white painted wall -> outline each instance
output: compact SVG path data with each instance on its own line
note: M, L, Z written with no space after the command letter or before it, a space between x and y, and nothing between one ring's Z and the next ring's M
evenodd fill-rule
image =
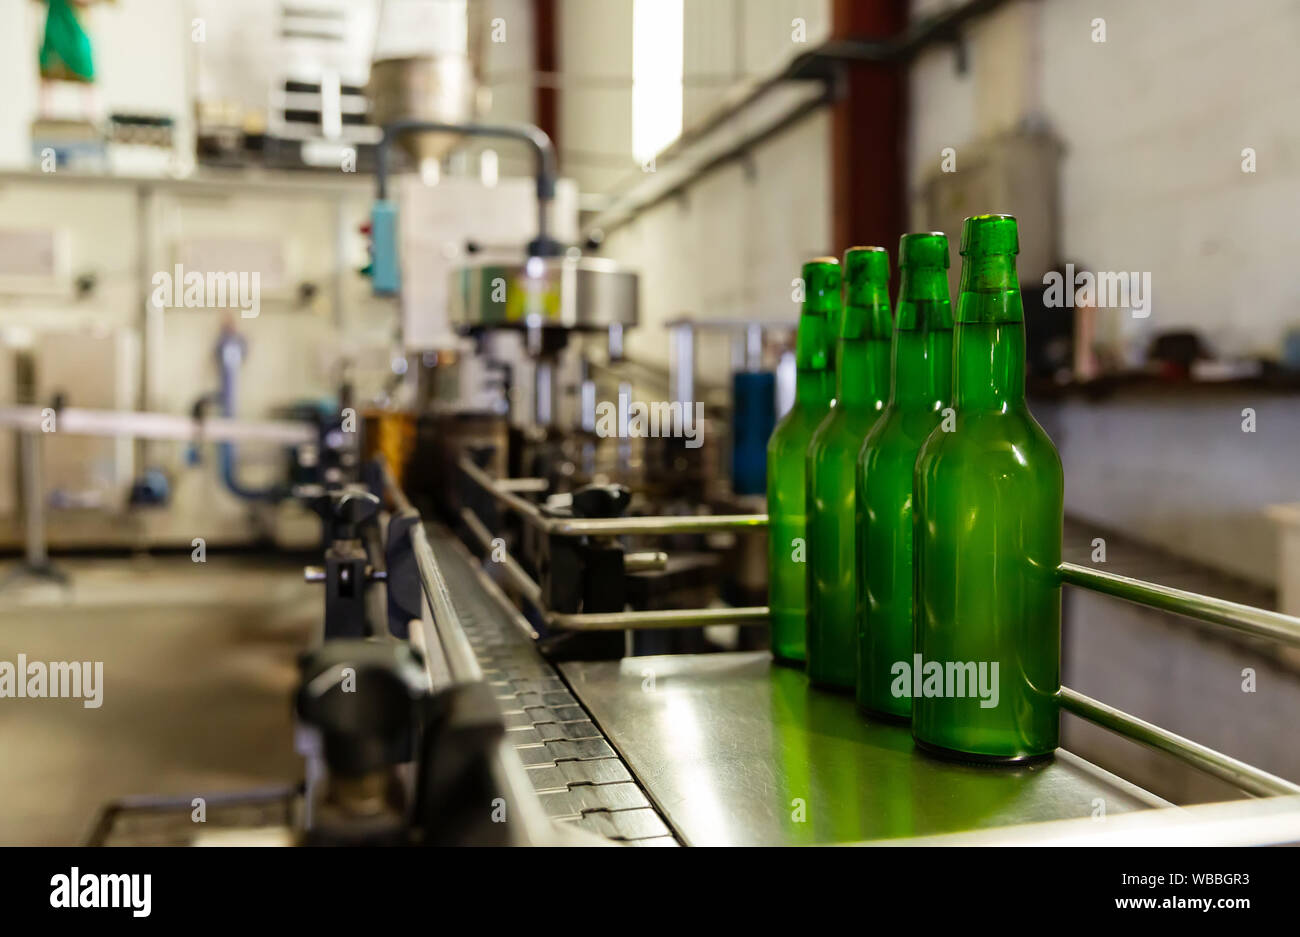
M151 233L155 247L141 240L138 189L130 184L83 184L69 178L24 180L12 177L0 185L0 228L56 227L67 236L70 275L58 290L42 294L0 282L0 336L23 345L52 346L33 337L45 332L122 330L142 342L141 257L151 269L171 269L176 240L188 237L242 237L278 241L288 261L290 282L310 281L319 288L314 302L302 308L280 297L264 302L259 318L236 320L249 345L239 392L239 414L259 418L292 401L332 394L341 359L352 358L361 400L377 391L386 374L399 317L397 301L372 299L368 281L354 273L366 262L363 241L357 232L369 209L369 188L362 179L342 180L338 192L311 197L278 196L275 191L198 195L171 188L161 195ZM90 11L90 25L95 44L103 109L171 113L189 140L194 86L198 81L190 26L193 16L204 17L212 66L203 76L209 82L229 81L229 95L253 105L266 98L273 62L268 61L274 24L272 0L124 0ZM147 447L146 462L172 471L177 490L173 510L150 513L139 535L181 544L200 534L213 543L243 540L256 531L248 506L223 491L210 450L204 466L186 466L184 445L154 444ZM37 50L43 18L42 6L29 0L0 0L0 77L6 100L0 111L0 169L31 167L30 124L38 109ZM218 376L212 350L226 313L220 310L176 309L163 313L159 345L149 348L154 394L147 407L184 414L199 395L216 388ZM483 42L483 74L493 93L485 96L483 117L494 121L533 119L531 6L529 0L484 0L484 28L499 16L506 21L506 42ZM125 533L118 516L53 512L49 532L54 545L99 541ZM246 482L256 484L275 473L280 453L268 446L244 451ZM340 218L344 232L342 321L334 319L335 233ZM501 176L532 171L531 161L521 148L501 146ZM71 275L93 271L100 282L93 296L79 302L71 298ZM14 543L21 533L8 509L0 520L0 543ZM104 406L107 402L86 400L87 388L67 387L73 403ZM12 459L0 463L0 488L13 489ZM0 388L0 402L12 402L13 381ZM11 510L13 498L0 499Z
M684 200L662 203L610 237L603 253L641 271L641 324L627 337L627 352L641 360L667 365L668 347L662 323L686 315L702 318L763 319L797 319L798 306L792 300L792 281L807 258L826 254L831 248L831 187L828 151L830 128L826 113L810 117L755 151L752 176L739 164L727 166L693 187ZM730 370L729 346L720 342L699 348L700 376L725 382Z
M832 245L828 115L820 112L756 149L750 176L740 164L728 165L692 186L684 198L663 203L611 235L602 253L641 271L641 325L627 337L627 353L643 360L666 365L668 350L662 322L686 315L711 318L797 318L797 307L791 302L791 283L806 258L826 253ZM589 191L602 191L635 180L641 171L631 157L631 0L566 0L561 9L562 60L566 73L614 78L609 88L570 91L561 97L561 136L565 150L625 160L623 168L596 168L575 162L568 171ZM778 0L686 0L684 46L684 122L687 128L708 114L736 79L768 73L830 34L830 3ZM729 371L729 345L704 343L699 351L703 377L724 381ZM793 19L805 19L807 45L793 42Z
M120 0L113 4L91 7L86 16L94 48L98 103L103 112L120 111L167 114L176 121L177 134L183 141L192 138L192 111L189 105L190 12L188 0ZM30 123L38 111L38 77L37 55L44 25L45 5L23 0L8 0L0 6L0 84L4 89L4 107L0 109L0 167L28 166L31 161ZM63 95L53 101L56 107Z
M1256 583L1275 586L1278 580L1279 537L1274 522L1264 515L1268 505L1298 500L1296 465L1300 463L1300 436L1297 432L1294 397L1238 390L1221 392L1200 391L1187 394L1139 393L1099 401L1071 400L1057 404L1034 403L1034 410L1059 446L1065 472L1065 496L1067 513ZM1243 432L1243 409L1255 410L1254 432Z
M975 22L967 32L968 70L960 74L952 46L937 46L917 59L910 74L912 121L907 150L911 191L938 168L942 147L961 148L1030 122L1047 124L1062 140L1060 258L1094 270L1150 271L1152 277L1152 315L1127 327L1139 337L1159 331L1195 328L1222 354L1279 353L1285 332L1300 325L1300 284L1291 273L1300 244L1293 208L1300 200L1300 129L1293 117L1289 90L1300 81L1300 5L1282 0L1234 4L1203 0L1047 0L1013 4ZM1067 511L1183 555L1267 585L1276 581L1277 537L1263 510L1272 502L1297 500L1294 400L1266 395L1197 393L1186 398L1141 398L1065 404L1051 415L1065 463ZM1254 406L1263 422L1255 435L1241 433L1241 409ZM1258 172L1242 173L1242 150L1257 149ZM914 2L914 16L944 6L949 0ZM1093 42L1094 19L1105 20L1106 42ZM1022 242L1044 234L1022 229Z
M1094 269L1151 271L1153 282L1151 329L1195 328L1211 338L1225 353L1279 352L1283 333L1300 325L1300 282L1282 273L1293 263L1300 241L1292 209L1300 198L1300 128L1293 119L1290 89L1300 82L1300 58L1293 53L1300 34L1300 5L1283 0L1230 4L1209 0L1023 0L975 22L968 32L969 70L959 75L952 46L938 46L921 56L911 71L912 123L908 147L909 183L914 188L939 166L941 148L977 142L1029 119L1045 120L1065 144L1061 181L1063 258ZM1259 172L1243 174L1241 150L1255 147ZM1106 43L1094 42L1092 21L1105 19ZM945 3L929 0L913 4L914 12L927 12Z
M396 304L371 299L367 280L349 271L343 278L343 318L336 323L332 303L336 211L341 211L345 229L353 233L368 211L368 190L361 186L333 197L278 197L265 191L255 195L191 195L177 188L161 194L154 228L158 260L149 269L170 270L180 238L198 236L277 240L289 261L289 281L314 283L319 291L311 303L301 307L289 298L264 296L259 317L233 319L250 346L239 385L239 415L257 419L292 401L330 396L335 389L339 362L347 356L357 362L360 394L374 394L383 378L396 325ZM69 289L47 296L11 288L0 292L0 333L8 343L57 351L58 342L39 335L117 330L140 338L143 315L137 189L131 185L10 177L0 188L0 225L19 229L52 226L66 234L71 275L95 273L99 284L92 296L76 301ZM248 507L223 491L215 471L215 452L208 447L205 465L187 466L184 444L150 444L146 464L168 469L177 485L173 510L148 517L149 530L159 542L184 542L200 534L214 543L244 540L254 532ZM162 313L161 342L149 352L155 390L148 407L165 412L186 414L197 397L217 388L218 376L213 350L226 310L179 308ZM112 539L124 531L112 513L100 517L54 511L50 516L50 540L55 546ZM252 447L244 453L249 460L244 480L255 485L275 473L279 455L272 447ZM110 406L112 401L86 398L95 376L63 388L71 405ZM352 234L344 262L350 271L365 263L361 237ZM0 542L14 542L19 535L15 517L0 518ZM0 466L0 484L13 485L12 467ZM0 389L6 401L12 401L12 386Z

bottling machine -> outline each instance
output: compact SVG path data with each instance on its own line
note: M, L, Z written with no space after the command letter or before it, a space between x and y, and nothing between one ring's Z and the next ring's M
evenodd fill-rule
M279 789L208 795L208 821L199 832L187 820L191 798L126 800L107 806L91 839L96 843L229 841L274 843L747 845L969 843L1254 844L1300 842L1300 787L1064 686L1058 700L1063 717L1083 719L1225 781L1240 796L1214 805L1179 806L1063 748L1043 763L1005 768L936 759L915 748L908 726L862 717L850 696L813 689L797 669L774 666L767 648L763 567L765 526L745 458L709 460L674 436L635 439L598 433L592 418L599 387L626 393L634 380L654 380L678 404L713 392L697 381L695 341L711 327L675 323L673 373L641 375L621 355L623 333L638 324L636 273L554 244L544 222L519 262L471 262L453 273L449 293L453 320L500 376L500 408L432 406L408 417L415 425L410 448L383 444L383 421L367 421L369 435L326 434L320 444L348 449L328 459L334 472L293 488L323 519L322 560L304 573L324 589L319 640L303 654L296 700L304 782ZM1263 640L1300 647L1300 620L1064 562L1057 573L1065 584L1172 612ZM747 374L777 360L777 328L734 333ZM548 141L532 128L514 129L538 154L539 219L550 196ZM379 236L375 268L380 285L401 283L394 240ZM500 129L422 123L389 128L384 143L409 130L497 133ZM395 233L396 209L381 198L374 224ZM722 401L719 411L753 409L755 401ZM593 333L604 346L603 361L590 354ZM531 395L509 394L517 383L531 384ZM434 355L433 370L456 360Z

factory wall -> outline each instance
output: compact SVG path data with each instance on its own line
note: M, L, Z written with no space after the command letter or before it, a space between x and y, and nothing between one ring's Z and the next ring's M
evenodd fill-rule
M155 195L131 180L52 184L33 170L30 126L39 109L36 55L44 13L39 3L0 3L0 78L8 90L0 118L0 170L16 170L0 183L0 230L55 229L66 244L67 270L58 279L37 285L0 277L0 405L15 402L18 392L12 348L35 357L37 400L59 389L70 405L188 413L195 400L218 386L214 345L228 310L169 308L148 327L144 307L149 275L171 269L186 245L214 238L272 245L283 283L265 292L257 319L232 318L249 345L239 387L238 413L263 418L287 404L334 395L344 362L348 362L362 401L374 396L387 376L398 327L396 302L372 299L368 281L354 273L367 261L359 227L369 210L370 184L366 178L315 173L313 194L282 195L269 186L245 193L237 183L217 192L164 182ZM240 542L267 532L291 541L316 535L314 521L250 507L227 492L218 478L212 446L198 465L191 464L187 445L149 442L137 450L107 440L46 439L46 494L73 499L89 496L85 506L52 510L47 520L52 547L121 541L187 544L197 535L211 543ZM242 83L217 75L217 88L242 87L251 100L270 92L275 5L258 0L235 3L123 0L90 13L100 78L97 93L101 109L170 114L178 123L182 166L192 148L192 98L198 78L189 26L194 15L206 19L208 67L240 74ZM483 42L484 118L494 120L532 120L530 0L491 0L484 4L484 26L499 18L506 22L505 42ZM169 472L175 489L170 510L136 512L128 531L118 510L133 475L154 466ZM6 436L0 446L0 545L18 543L13 445ZM281 454L272 447L248 447L241 451L241 480L255 486L276 474ZM83 378L77 367L61 365L71 338L106 350L90 352L100 373ZM503 146L499 174L532 172L527 153ZM95 289L79 297L71 281L80 274L94 274ZM478 145L453 169L477 174ZM76 110L84 103L64 92L49 104ZM176 42L151 41L144 55L139 36L174 35ZM105 376L110 359L122 373Z
M627 338L628 353L642 361L667 366L668 345L663 323L686 315L704 319L755 319L796 321L798 308L791 285L805 259L826 254L831 248L830 122L826 114L816 114L755 150L752 166L730 165L694 186L684 199L662 203L610 237L605 254L639 268L644 281L640 326ZM730 366L730 347L721 336L700 335L698 354L700 380L725 384Z
M387 368L394 327L392 310L370 300L366 281L350 272L335 282L333 231L355 231L368 207L366 188L340 188L336 197L276 196L272 193L191 194L183 187L165 187L149 201L135 184L50 182L12 177L0 189L0 214L7 229L56 229L66 240L70 275L94 274L95 289L80 297L64 282L43 293L11 286L0 298L0 334L6 347L30 352L35 370L34 400L42 403L60 391L70 406L188 413L196 400L219 385L214 348L223 322L232 321L249 346L239 385L238 413L263 418L287 403L333 396L343 360L353 361L362 393L373 393ZM93 489L109 511L53 511L49 518L51 544L97 543L115 539L120 530L115 510L134 472L155 467L168 471L176 485L172 510L145 515L142 537L183 544L200 535L214 543L243 540L257 532L248 507L223 490L217 477L211 446L198 466L188 463L186 444L148 443L126 473L111 476L92 465L114 449L112 442L63 439L46 440L46 493L73 496ZM147 329L141 271L169 271L187 247L209 239L272 243L284 264L282 286L264 289L259 314L253 319L225 309L168 308L156 318L157 329ZM107 346L124 340L135 352L111 382L103 372L112 366L101 353L87 369L64 367L68 342L96 340ZM279 453L265 447L245 451L244 481L254 485L273 474ZM365 262L360 238L342 257L349 271ZM14 541L19 533L12 517L0 522L0 539ZM15 401L17 389L11 381L3 390L5 403ZM0 480L12 486L12 469L5 464ZM78 478L77 467L88 460L93 467ZM335 286L342 292L336 321ZM303 283L313 291L309 298L298 293Z
M652 364L667 365L668 347L662 324L677 317L796 320L791 284L803 260L831 250L830 125L827 114L817 113L756 148L750 165L730 164L692 185L681 198L665 201L609 236L602 253L637 268L643 277L641 323L627 338L628 355ZM704 117L737 80L769 73L830 35L830 3L783 0L686 0L685 11L683 124L687 129ZM602 89L565 94L561 101L561 138L566 152L623 154L623 167L577 165L570 172L588 188L620 189L634 184L642 169L631 160L631 1L567 1L560 12L564 66L625 81ZM700 380L725 382L731 351L724 339L700 338ZM798 17L806 23L806 44L792 41L792 22Z
M1203 334L1218 355L1280 354L1285 333L1299 325L1300 282L1274 273L1291 267L1299 244L1292 207L1300 200L1300 129L1289 119L1290 89L1300 78L1300 62L1294 54L1300 7L1282 0L1233 5L1199 0L1048 0L1012 3L973 24L963 50L944 44L924 52L912 65L909 182L914 201L939 168L944 147L955 148L960 173L963 149L1015 131L1045 128L1061 141L1057 259L1089 270L1150 272L1152 298L1149 318L1133 318L1127 309L1097 310L1100 331L1115 336L1126 356L1139 356L1155 333L1190 328ZM1176 553L1265 584L1276 582L1276 537L1263 513L1268 504L1295 498L1293 466L1298 447L1289 400L1201 392L1192 401L1079 403L1060 409L1058 421L1067 479L1067 510ZM1245 406L1270 415L1252 435L1240 431ZM946 6L942 0L914 2L914 17ZM1243 172L1243 148L1254 148L1258 171ZM1105 42L1094 41L1098 20L1104 20ZM1025 228L1022 240L1052 235Z
M177 123L177 132L184 140L193 137L190 104L190 12L186 3L175 0L119 0L116 4L90 9L87 15L94 40L100 103L105 112L116 110L170 114ZM10 2L0 5L0 78L3 82L5 105L0 111L0 166L28 165L31 157L29 127L38 110L38 79L36 61L44 19L44 4L29 2ZM140 48L142 36L173 36L174 42L149 41L147 52ZM77 89L67 89L67 94L53 95L49 106L59 108L64 97L77 97Z

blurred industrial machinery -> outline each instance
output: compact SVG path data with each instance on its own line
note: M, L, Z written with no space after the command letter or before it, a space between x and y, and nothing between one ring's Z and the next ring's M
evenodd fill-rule
M558 176L553 140L538 126L479 119L480 2L394 0L380 5L364 103L349 63L276 74L269 135L305 163L337 146L362 146L376 185L366 224L371 292L393 313L383 391L358 396L346 353L335 356L329 399L296 401L266 421L242 420L237 400L251 340L228 321L214 347L220 381L182 416L130 411L116 380L129 344L102 336L83 353L103 363L105 402L92 409L67 406L52 384L37 382L31 401L0 410L0 423L20 430L29 575L54 575L43 542L43 420L59 420L59 458L103 465L101 488L140 505L167 499L167 476L136 469L127 452L135 440L182 440L198 462L212 445L224 488L249 506L290 505L320 520L320 542L303 577L322 588L318 630L300 660L294 707L302 784L207 797L212 811L203 830L188 822L191 798L142 797L109 804L91 836L94 843L239 841L303 844L813 843L1001 835L1005 841L1171 841L1197 828L1228 842L1297 842L1300 786L1065 687L1051 705L1190 766L1258 802L1177 816L1169 801L1062 749L1036 768L985 772L918 754L905 727L862 720L848 697L810 693L800 672L771 667L768 648L766 448L774 424L794 398L793 321L680 318L666 323L667 368L654 367L625 353L642 320L640 272L583 250L575 187ZM1292 647L1300 645L1300 620L1066 563L1045 573L1070 584ZM839 44L799 57L787 74L817 85L798 113L821 107L838 91L844 62L893 62L991 4L971 4L895 41ZM1058 153L1047 139L1031 141L1006 160L926 191L927 216L938 218L968 198L1051 189ZM527 151L532 178L497 180L443 174L449 153L470 139ZM316 12L281 8L289 40L332 35L343 10L327 3ZM250 482L240 447L248 440L275 444L277 463ZM814 824L790 819L790 803L838 804ZM1115 819L1089 828L1099 802ZM758 134L708 164L743 154ZM1035 274L1055 259L1034 256Z

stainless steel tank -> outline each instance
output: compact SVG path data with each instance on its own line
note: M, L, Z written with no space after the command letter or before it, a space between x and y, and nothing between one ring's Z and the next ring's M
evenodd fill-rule
M381 6L373 58L367 88L373 122L380 126L401 119L464 123L475 119L481 51L483 6L480 0L385 0ZM440 158L460 142L459 135L438 133L405 134L398 143L415 162Z
M638 274L608 259L588 257L532 257L518 264L485 263L466 266L453 272L449 286L450 321L461 330L488 328L556 328L582 331L633 328L638 320Z

